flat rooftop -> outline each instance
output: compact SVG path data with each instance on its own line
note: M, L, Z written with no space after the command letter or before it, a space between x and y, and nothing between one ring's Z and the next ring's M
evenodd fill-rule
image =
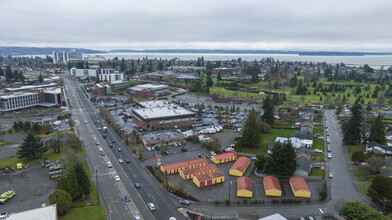
M5 91L12 92L22 91L26 90L35 89L41 88L52 87L58 86L58 84L54 83L49 83L49 84L33 85L29 85L23 86L12 88L5 88Z
M145 120L159 119L168 118L173 118L181 116L193 116L197 113L195 113L179 106L172 104L168 105L159 107L150 107L139 109L134 109L132 110L133 114Z
M153 108L158 107L167 106L171 104L169 101L163 100L156 100L152 101L136 101L137 104L143 108Z
M34 209L18 213L13 214L9 214L9 216L5 219L10 220L55 220L59 219L57 217L57 212L56 205L51 205L45 207Z
M149 143L153 142L157 142L166 141L177 139L181 139L185 138L184 134L181 132L176 131L178 130L162 130L164 131L159 131L151 132L140 135L141 138L145 141Z
M142 85L137 85L131 88L131 89L136 90L156 90L169 88L169 86L167 85L151 84L140 84Z
M15 93L7 93L3 95L0 96L0 98L9 99L7 98L19 97L29 95L37 94L38 93L26 92L19 92Z

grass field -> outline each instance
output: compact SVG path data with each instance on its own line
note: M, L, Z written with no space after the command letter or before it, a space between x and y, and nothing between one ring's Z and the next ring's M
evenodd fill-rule
M313 143L312 150L319 149L323 151L324 151L324 140L322 139L313 139Z
M319 169L312 169L311 174L310 172L309 176L319 176L324 177L325 175L325 170Z
M271 129L271 133L269 134L262 134L262 139L261 144L260 142L261 147L256 149L243 148L239 151L242 152L249 153L259 155L263 155L267 153L267 148L268 142L272 142L275 141L276 137L283 137L290 138L292 134L298 132L298 129Z
M79 219L88 220L106 220L106 216L102 207L100 206L84 206L86 207L73 208L69 210L66 214L67 215L61 216L60 215L59 220L81 220Z
M74 131L72 130L65 130L67 131L53 132L48 134L42 133L44 134L39 134L38 137L43 138L50 136L55 135L59 133L66 134L74 134Z
M313 134L320 134L322 137L324 134L324 129L323 125L321 125L317 124L319 125L314 125L313 132Z
M362 169L355 165L353 167L353 171L355 176L358 181L364 182L371 181L372 177L371 175L366 172L366 170Z
M363 194L366 196L367 196L367 198L371 200L371 199L367 194L368 188L369 188L371 184L367 183L358 183L358 186Z
M363 151L364 147L361 145L345 145L346 148L348 152L350 159L350 161L352 157L352 153L355 151Z

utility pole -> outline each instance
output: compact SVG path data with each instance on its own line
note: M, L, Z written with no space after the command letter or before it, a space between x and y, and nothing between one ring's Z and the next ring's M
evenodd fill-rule
M100 204L100 201L98 191L99 193L98 187L99 189L98 180L98 170L96 170L96 178L97 188L96 186L97 190L97 194L98 204Z

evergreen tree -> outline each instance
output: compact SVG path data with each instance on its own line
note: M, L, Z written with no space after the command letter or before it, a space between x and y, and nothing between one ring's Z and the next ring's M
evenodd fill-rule
M32 126L32 130L37 133L40 131L40 126L38 122L34 122Z
M35 159L42 155L43 153L47 151L47 147L43 145L40 138L33 133L29 132L24 140L24 142L20 147L17 153L18 157L18 158L23 159L30 160Z
M124 56L121 60L120 66L120 70L121 72L125 72L126 66Z
M162 61L161 60L158 64L158 65L157 69L161 71L165 69L164 68Z
M41 73L40 72L39 78L39 82L42 83L43 81L43 77Z
M49 195L48 199L49 199L50 204L56 204L57 210L59 216L66 214L66 213L71 207L72 202L72 198L70 194L63 190L60 190L56 189L53 193Z
M273 110L274 106L273 105L273 101L270 96L269 94L265 99L264 98L262 109L263 107L264 113L261 118L263 121L270 125L272 125L274 122L274 114Z
M370 130L369 141L375 141L379 143L380 144L385 145L386 143L385 130L385 126L383 122L382 121L381 114L378 114Z
M211 87L213 85L213 81L211 77L212 76L207 76L207 78L206 83L207 87Z
M378 204L382 204L383 203L382 198L378 195L383 195L386 199L391 200L392 198L392 179L389 177L380 175L376 175L371 182L371 184L368 190L368 194L372 199L372 201Z
M0 66L0 76L4 76L4 72L2 68Z
M75 169L71 168L70 167L67 171L66 175L63 175L59 180L57 184L57 189L63 190L70 194L73 200L82 196L83 194L83 192L81 186L79 185L77 176L75 172Z
M217 81L221 81L222 79L220 71L217 75Z
M343 140L345 144L355 144L360 142L361 140L361 127L363 119L362 112L362 107L360 103L360 97L358 97L355 103L350 110L351 110L351 116L348 121L347 124L346 130L344 132L344 136Z
M10 65L7 65L6 70L6 72L5 77L7 81L12 81L12 80L14 77L12 70Z
M259 120L256 111L252 109L244 125L242 137L241 137L240 141L242 145L251 145L260 144L261 138L261 132Z
M89 194L90 188L90 180L84 168L82 163L80 162L79 162L75 164L73 168L75 171L77 178L78 183L80 186L82 191L85 195Z
M286 176L292 176L296 169L297 164L296 159L296 154L294 148L291 143L292 142L288 142L284 144L277 142L276 142L272 148L272 152L265 165L265 172L270 174L274 174Z

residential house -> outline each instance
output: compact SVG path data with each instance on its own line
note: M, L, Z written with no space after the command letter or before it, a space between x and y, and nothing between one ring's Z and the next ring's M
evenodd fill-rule
M388 155L392 155L392 145L391 147L384 145L379 144L378 142L373 141L366 144L366 152L372 151L376 153L379 153Z
M294 174L294 176L308 176L311 171L312 165L311 153L311 149L309 148L298 148L300 149L296 149L297 156L296 158L297 164L297 168Z
M311 148L313 144L313 136L312 134L304 133L306 134L302 133L294 133L296 134L292 134L292 137L298 138L300 140L302 148L303 147L307 147Z
M314 118L314 111L313 109L299 108L298 109L298 117L301 118L309 120L313 120Z
M299 126L301 128L305 127L309 128L313 128L313 123L310 121L306 120L302 120L298 123L300 123Z
M303 134L308 134L313 135L313 128L311 127L301 127L300 129L300 133Z
M275 140L275 142L278 142L283 144L286 143L290 141L292 144L294 148L300 148L301 146L301 140L297 138L294 137L290 138L281 137L277 137Z
M388 142L392 142L392 131L387 131L389 132L386 132L385 136Z

